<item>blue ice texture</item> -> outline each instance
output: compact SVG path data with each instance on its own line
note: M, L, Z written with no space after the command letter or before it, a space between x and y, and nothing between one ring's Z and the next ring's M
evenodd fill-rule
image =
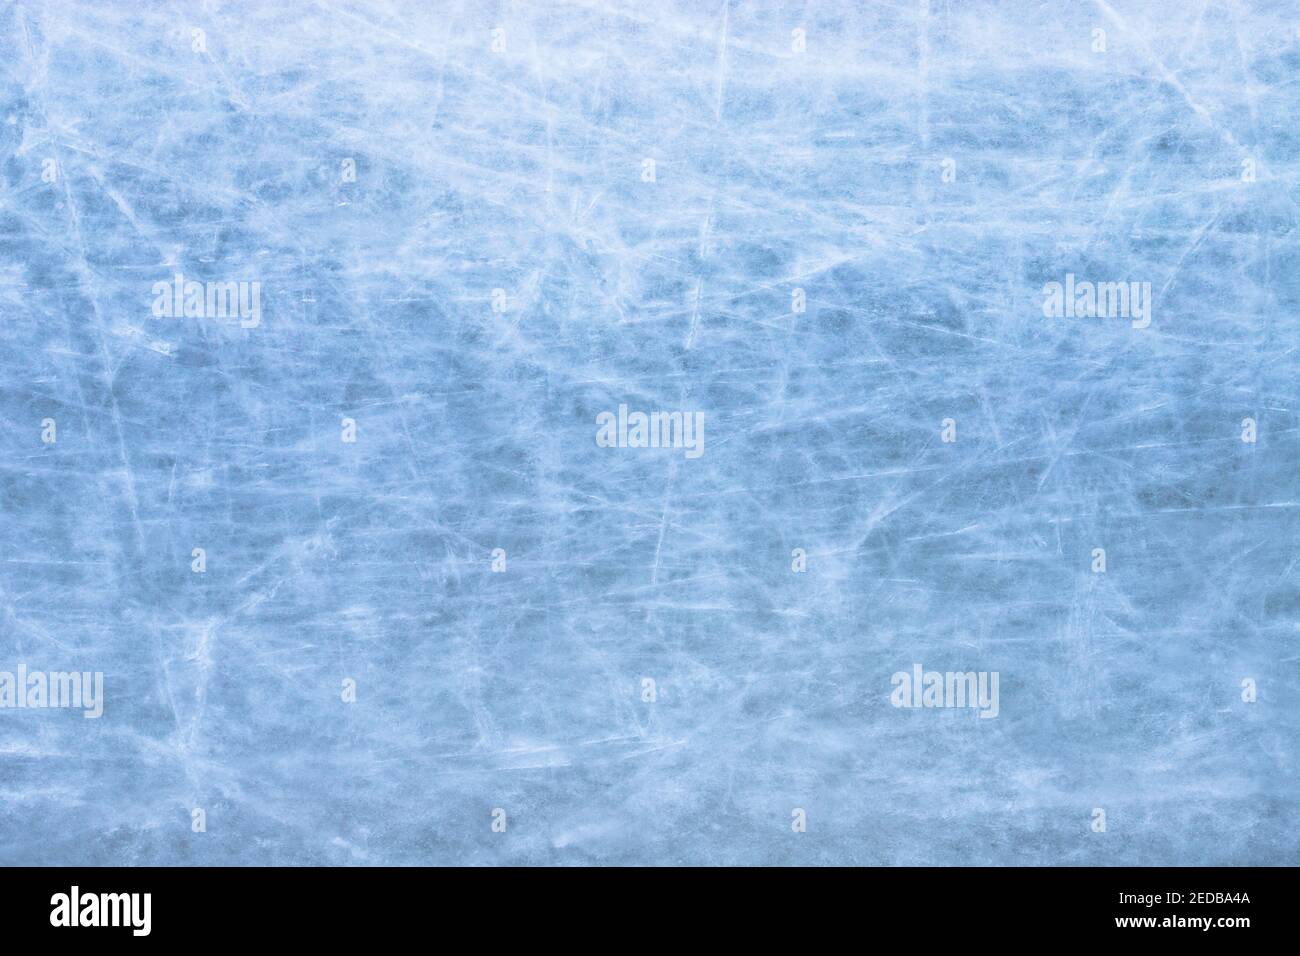
M780 2L668 0L145 3L5 0L0 16L0 856L4 864L438 864L1271 865L1300 863L1300 434L1296 417L1300 358L1300 12L1293 2L939 0Z

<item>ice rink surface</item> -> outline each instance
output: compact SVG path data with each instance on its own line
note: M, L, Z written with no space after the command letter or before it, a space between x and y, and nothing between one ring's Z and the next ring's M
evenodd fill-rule
M0 2L0 672L0 853L2 864L1294 864L1300 862L1300 477L1299 12L1291 2L461 2L53 3ZM103 674L102 716L52 704L54 674ZM924 695L930 673L997 681L997 708ZM703 422L691 447L637 447L635 412L669 428Z

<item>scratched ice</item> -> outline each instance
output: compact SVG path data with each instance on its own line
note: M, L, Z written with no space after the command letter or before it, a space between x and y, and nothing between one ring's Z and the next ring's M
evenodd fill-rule
M1291 4L1081 3L371 3L102 4L57 0L0 4L0 671L104 673L104 716L33 704L27 686L0 692L0 862L113 864L428 863L1278 864L1300 862L1296 772L1300 731L1297 132L1300 37ZM1000 675L997 717L966 707L896 707L894 675L923 671ZM702 452L638 446L635 413L703 413ZM1046 285L1070 282L1069 311L1052 316ZM597 444L597 416L615 416L613 446Z

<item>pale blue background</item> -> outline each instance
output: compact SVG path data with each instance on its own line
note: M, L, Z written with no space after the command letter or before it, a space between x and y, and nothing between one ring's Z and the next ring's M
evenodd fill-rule
M714 863L987 864L1280 864L1297 862L1298 665L1297 198L1300 14L1292 2L693 3L54 3L0 4L0 668L104 670L108 701L99 722L65 711L0 711L0 862L113 864ZM888 676L911 666L1001 672L1001 717L891 708ZM150 317L152 282L185 275L263 283L262 326ZM1040 288L1065 276L1152 282L1157 303L1150 330L1118 320L1044 320ZM705 455L596 448L595 414L618 406L706 411ZM58 445L40 444L43 417L58 419ZM1089 572L1091 548L1107 549L1108 574ZM339 441L343 416L359 422L356 445ZM1257 444L1239 440L1244 416L1259 420ZM489 572L492 548L508 550L508 572ZM208 833L190 833L191 808L206 809ZM508 810L508 832L490 832L491 808ZM192 548L207 549L207 574L190 573ZM791 315L792 288L807 289L808 312ZM794 547L809 551L808 573L790 572ZM1093 807L1107 809L1108 833L1090 832ZM791 833L792 808L807 809L808 833ZM946 417L958 420L957 444L938 441ZM657 680L659 701L641 702L641 678ZM358 681L358 703L339 700L344 678ZM807 53L791 53L793 28L807 29ZM1258 703L1241 702L1244 677L1258 681ZM506 313L491 312L492 288L510 294Z

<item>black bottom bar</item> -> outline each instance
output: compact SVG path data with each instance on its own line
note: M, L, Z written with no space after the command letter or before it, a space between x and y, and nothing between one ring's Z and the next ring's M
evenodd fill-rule
M1145 943L1199 939L1219 945L1290 937L1294 924L1294 870L1257 868L1107 869L608 869L604 870L442 869L14 869L0 871L6 939L41 937L48 942L199 943L278 941L340 945L402 939L422 931L458 929L483 940L517 936L539 942L549 937L608 939L611 927L622 925L629 941L675 938L695 924L760 940L772 934L845 932L879 938L903 930L916 943L1100 939Z

